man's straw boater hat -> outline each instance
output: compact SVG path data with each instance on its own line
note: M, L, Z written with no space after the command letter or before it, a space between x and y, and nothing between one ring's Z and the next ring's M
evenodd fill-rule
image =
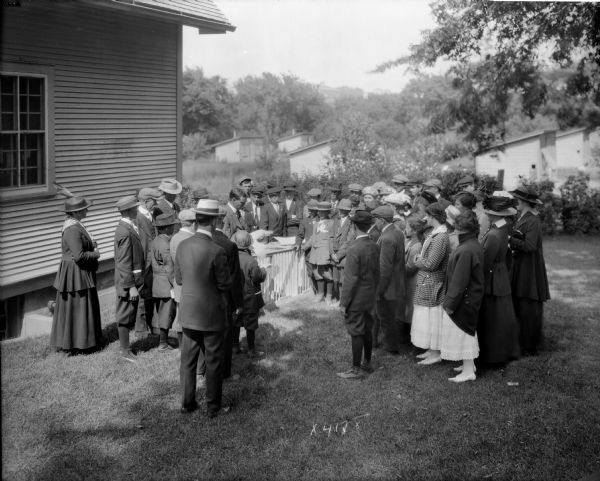
M219 205L217 200L207 199L200 199L197 204L196 208L192 209L195 213L207 216L219 216Z

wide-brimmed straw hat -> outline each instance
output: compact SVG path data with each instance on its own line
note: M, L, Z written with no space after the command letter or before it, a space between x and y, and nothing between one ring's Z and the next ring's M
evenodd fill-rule
M483 204L484 208L484 212L487 214L504 217L505 216L512 216L517 214L517 210L513 206L514 200L510 198L503 196L491 196L485 200Z
M514 190L509 192L515 197L522 200L532 204L536 204L540 205L544 203L539 199L539 195L533 187L529 186L520 186Z
M200 199L194 209L192 209L195 213L207 216L219 216L219 205L217 200L209 199Z
M83 197L79 197L75 196L75 197L66 198L63 209L65 213L72 212L80 211L88 208L92 205L92 201L89 201Z
M166 193L173 194L179 194L182 190L183 187L181 183L175 179L169 178L162 179L158 189Z
M138 206L140 205L140 202L138 201L136 196L132 195L122 196L116 203L115 206L119 212L122 212Z

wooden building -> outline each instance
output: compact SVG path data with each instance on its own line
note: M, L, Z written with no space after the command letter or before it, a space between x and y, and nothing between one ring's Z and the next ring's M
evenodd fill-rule
M257 162L261 157L265 155L266 150L265 139L259 136L244 135L231 138L213 145L215 158L216 162L233 163Z
M60 2L48 0L21 0L17 2L3 2L0 50L1 93L0 222L0 337L16 335L13 319L26 309L32 293L51 286L59 263L63 200L55 195L54 181L65 186L77 195L83 195L94 202L85 223L97 240L101 253L101 271L112 269L114 230L119 216L114 207L115 201L124 194L133 194L138 187L155 186L165 177L181 177L181 129L182 25L197 27L200 34L224 33L235 29L211 0L83 0Z
M276 141L278 150L285 153L297 150L297 149L305 147L312 143L312 135L306 132L296 133L293 132L292 134L278 139Z
M515 189L522 178L532 181L538 181L552 178L556 167L556 138L555 131L546 130L531 133L496 144L476 155L475 160L475 167L476 173L497 176L499 172L503 171L504 189Z
M290 173L299 175L310 174L318 175L324 173L330 159L331 145L333 141L330 139L303 147L288 153L290 165Z

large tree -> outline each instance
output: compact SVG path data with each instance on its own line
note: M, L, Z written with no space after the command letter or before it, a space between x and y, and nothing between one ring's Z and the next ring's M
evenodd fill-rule
M514 95L518 95L522 112L533 119L549 98L549 85L542 72L549 68L559 68L569 72L564 81L563 96L562 124L566 126L577 124L597 125L600 115L600 3L545 2L497 2L478 0L437 0L430 4L437 27L424 33L422 41L410 47L410 54L378 66L377 72L402 65L417 69L434 66L439 61L450 62L448 75L452 80L456 93L437 111L432 112L432 120L439 130L456 125L462 133L482 146L504 134L509 107Z

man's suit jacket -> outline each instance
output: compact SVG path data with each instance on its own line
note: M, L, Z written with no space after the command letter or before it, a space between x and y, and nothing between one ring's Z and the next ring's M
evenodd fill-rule
M350 311L371 312L375 305L377 288L379 281L379 253L377 245L367 236L355 239L350 246L347 251L342 288L340 299L340 306L345 308L346 312Z
M303 218L303 209L304 205L302 201L295 199L293 199L288 209L285 199L282 204L285 212L285 217L284 236L296 236L299 230L300 223Z
M404 235L391 224L381 232L381 234L377 243L380 251L380 277L377 292L377 297L389 301L403 299L405 295L405 258Z
M498 297L511 295L511 288L509 272L508 268L511 254L508 247L508 224L499 227L492 225L489 231L483 235L481 242L484 252L484 269L485 283L484 294Z
M127 297L131 287L141 287L144 279L145 259L142 243L139 234L135 232L134 227L122 220L117 225L114 237L114 260L115 264L114 279L115 288L116 292L119 297Z
M227 297L232 286L226 252L211 239L209 235L198 232L193 236L184 240L178 245L175 263L175 277L176 283L182 286L179 308L179 322L183 328L201 331L224 331L227 326L226 310L227 306Z
M264 215L261 219L260 223L261 229L272 231L274 236L283 236L283 234L285 223L285 210L280 204L276 204L279 210L278 213L271 202L267 201L264 207Z
M227 238L225 234L219 230L215 230L213 233L213 241L225 251L227 258L230 276L232 282L232 286L228 296L229 307L233 310L234 309L243 307L243 285L237 245Z
M152 221L148 219L145 215L138 211L136 221L145 256L147 256L152 240L156 237L157 233L156 229Z
M330 254L336 254L339 260L338 266L342 268L345 264L345 259L347 250L351 242L356 237L355 230L352 223L349 218L346 218L343 227L342 225L342 221L339 217L334 219L334 224L330 246Z
M152 271L152 297L157 298L169 298L174 285L174 267L170 249L170 238L165 234L160 234L152 241L148 255L149 267Z
M257 205L252 202L248 202L244 207L244 218L246 227L248 232L252 232L260 229L261 221L265 214L264 211L264 204ZM256 207L258 207L258 216L257 218L256 211Z
M173 213L177 215L181 209L179 205L175 202L171 205L163 198L159 198L153 212L153 216L156 217L161 214L173 214Z
M244 212L240 211L239 218L237 212L232 209L229 205L226 206L227 212L224 219L223 233L230 239L236 231L241 230L247 230L247 228L243 213Z
M381 234L379 230L375 224L373 224L368 231L368 234L369 238L375 242L378 242L379 238Z

